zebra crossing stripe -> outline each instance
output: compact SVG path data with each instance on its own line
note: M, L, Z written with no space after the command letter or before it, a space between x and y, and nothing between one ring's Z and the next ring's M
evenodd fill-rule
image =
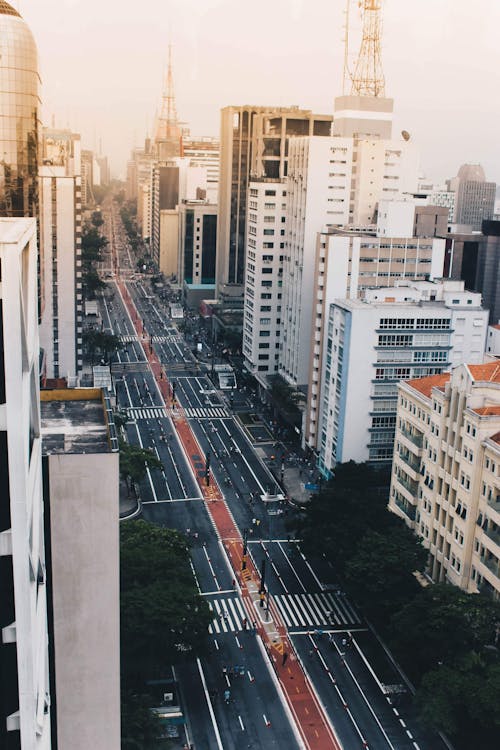
M286 603L289 608L295 615L299 622L299 624L305 627L307 623L296 605L295 599L289 598L286 601Z
M318 614L314 608L312 600L307 595L301 594L301 603L304 609L310 612L312 619L315 624L319 625L324 623L324 617Z
M234 606L233 600L229 599L228 602L230 608L232 612L234 619L235 622L238 628L238 629L242 629L242 626L239 619L238 615Z
M347 601L338 601L336 597L325 592L309 594L277 595L274 599L288 627L316 627L328 623L333 620L339 626L358 623L360 619Z
M214 599L208 602L213 618L208 627L209 634L217 634L243 630L243 620L247 616L240 600L236 598L229 598L227 599Z

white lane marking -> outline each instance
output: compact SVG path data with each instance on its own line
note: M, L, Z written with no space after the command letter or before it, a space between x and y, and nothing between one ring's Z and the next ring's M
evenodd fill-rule
M297 573L290 560L287 555L283 549L282 545L278 542L278 546L285 558L285 559L303 590L305 592L308 590Z
M245 728L242 719L240 715L238 715L238 717L242 732L243 731L245 731Z
M216 739L219 750L224 750L219 730L209 695L204 674L203 671L200 660L201 659L197 658L197 663L207 703Z

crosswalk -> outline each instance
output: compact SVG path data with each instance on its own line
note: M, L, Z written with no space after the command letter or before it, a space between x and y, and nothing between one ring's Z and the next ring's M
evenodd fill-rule
M166 410L162 407L129 407L127 410L128 414L131 419L142 419L163 418L167 415Z
M152 340L153 343L167 344L174 343L183 343L183 337L178 334L170 334L168 335L153 335Z
M135 342L139 339L138 338L136 334L133 335L127 334L123 335L120 335L119 338L122 344L123 343L131 343Z
M228 411L222 407L206 407L202 408L186 407L185 410L185 414L187 418L227 418L229 415Z
M275 595L273 598L287 627L305 628L325 626L334 627L354 626L360 623L360 617L344 596L325 592L313 593Z
M243 606L240 600L236 598L215 598L208 602L209 607L214 616L212 622L208 628L209 634L217 634L244 630L243 621L246 616Z

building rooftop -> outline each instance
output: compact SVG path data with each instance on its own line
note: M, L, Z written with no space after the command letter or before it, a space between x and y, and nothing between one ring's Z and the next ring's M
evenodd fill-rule
M44 455L53 454L63 454L106 453L118 448L113 445L110 433L114 434L114 423L110 419L110 411L106 403L103 389L89 388L42 390L40 394L41 402L41 419L42 451Z
M491 405L489 406L482 407L474 408L471 410L480 416L496 416L500 415L500 405Z
M433 387L437 387L443 389L450 379L450 373L443 373L441 374L435 375L422 378L405 381L409 386L418 391L430 399Z
M468 365L468 368L471 375L472 379L476 381L500 383L500 365L495 360L494 362L477 365Z

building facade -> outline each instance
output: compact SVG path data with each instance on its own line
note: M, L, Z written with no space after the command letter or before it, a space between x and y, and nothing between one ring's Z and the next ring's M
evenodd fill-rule
M399 383L396 434L389 507L413 529L429 552L429 573L434 581L447 581L469 592L484 591L496 599L500 597L500 367L497 361L485 364L461 364L452 373Z
M213 287L215 283L216 255L217 209L216 205L200 201L186 201L179 206L179 244L177 277L179 284L200 285Z
M44 129L42 143L42 164L39 169L40 215L40 243L42 247L44 292L45 302L40 329L40 340L44 353L44 374L49 378L65 377L70 385L75 385L83 367L83 353L82 332L84 311L83 306L81 242L81 157L80 136L65 130Z
M217 287L219 291L223 284L240 284L242 296L245 272L246 217L248 194L248 183L251 178L283 179L287 176L288 148L289 139L296 136L313 135L329 136L333 117L326 115L314 115L311 111L294 108L246 106L226 106L221 112L219 204L217 260Z
M60 750L120 750L119 530L119 452L109 399L101 389L76 389L41 391L41 431L43 442L44 495L46 512L45 531L48 567L48 607L51 636L50 652L51 678L56 697L56 710L53 725L53 744Z
M392 461L397 403L397 384L401 380L440 374L465 361L482 362L484 357L488 312L482 308L480 294L465 291L461 282L419 282L406 286L402 283L392 288L367 290L363 300L338 300L330 306L328 313L319 416L320 427L318 449L320 471L328 477L337 463L351 460L385 463Z
M30 30L17 11L3 0L0 5L0 110L2 117L0 136L0 216L15 217L37 216L38 207L37 175L38 167L38 149L40 125L40 109L38 61L37 49Z
M312 298L313 315L309 341L309 370L304 441L311 450L318 450L320 437L319 422L322 392L320 385L326 339L324 327L328 318L330 306L334 301L342 298L355 299L362 297L372 289L390 287L398 283L412 284L418 281L439 278L442 274L445 244L445 240L433 238L423 239L411 237L378 237L372 232L347 232L331 228L326 232L318 233L314 266L314 284Z
M248 187L247 238L246 244L247 252L245 283L243 332L243 354L246 367L264 388L269 386L267 378L277 373L281 339L282 321L282 281L285 250L285 239L282 233L286 220L287 180L250 180Z
M37 247L35 219L0 218L0 572L0 747L10 750L49 750L51 743L45 544L43 531L42 460L39 394L39 350L37 296Z

